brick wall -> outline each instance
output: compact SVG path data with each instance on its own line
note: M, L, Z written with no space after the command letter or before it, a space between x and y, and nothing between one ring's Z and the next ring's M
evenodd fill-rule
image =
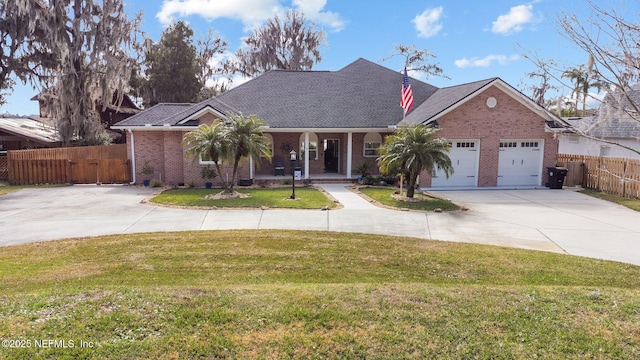
M163 132L164 138L164 166L165 172L163 180L166 184L176 185L184 183L184 164L191 164L190 160L185 160L181 143L182 141L183 132Z
M211 181L215 184L220 185L220 180L227 177L232 178L232 166L226 166L222 168L222 174L211 180L201 178L202 170L207 165L201 165L197 159L194 162L193 157L188 157L182 143L182 139L186 131L134 131L136 174L136 178L138 183L147 178L160 181L167 185L186 185L193 183L197 186L203 186L205 181ZM238 179L244 179L249 178L248 159L241 162L241 167L238 172ZM154 167L154 175L150 177L141 173L145 160L149 161L150 165ZM127 132L127 149L128 157L132 159L130 134Z
M480 139L480 149L478 183L478 187L489 187L497 185L499 146L500 139L544 139L544 145L543 168L555 165L555 160L558 144L552 133L545 133L545 120L533 112L516 100L494 86L486 90L456 109L437 120L441 130L437 135L449 139ZM422 172L420 178L420 187L428 187L432 184L429 172ZM497 101L497 105L493 108L489 108L486 104L488 97L494 97Z
M135 154L136 176L137 182L141 183L144 179L155 180L165 179L164 168L165 163L164 158L164 132L156 131L134 131L134 138ZM142 174L142 168L147 160L154 169L154 174L151 176ZM130 141L128 147L129 148L128 152L130 152Z

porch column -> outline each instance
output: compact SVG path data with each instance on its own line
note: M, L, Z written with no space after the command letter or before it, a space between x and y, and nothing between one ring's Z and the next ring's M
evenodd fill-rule
M352 176L352 132L348 132L347 145L347 154L346 175L349 180Z
M254 178L254 165L253 158L250 154L249 159L249 166L250 174L249 178L252 179Z
M304 177L305 179L309 179L309 132L305 132L304 135L304 140L305 142L304 147L305 151L304 166Z

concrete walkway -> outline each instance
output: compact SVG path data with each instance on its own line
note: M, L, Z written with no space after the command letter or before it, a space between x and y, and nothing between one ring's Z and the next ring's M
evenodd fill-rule
M372 210L379 209L379 207L375 206L347 188L345 184L319 184L315 186L323 189L332 196L343 205L344 209L349 209Z
M89 185L42 189L26 189L0 197L0 246L73 237L164 231L243 229L283 229L355 232L417 237L427 239L488 244L563 253L617 261L640 265L640 213L569 190L485 190L437 192L441 195L467 207L469 211L442 213L409 212L378 208L341 186L328 184L321 186L343 204L344 208L330 211L308 210L251 209L247 210L195 210L160 207L140 202L152 194L154 189L114 185L103 186Z

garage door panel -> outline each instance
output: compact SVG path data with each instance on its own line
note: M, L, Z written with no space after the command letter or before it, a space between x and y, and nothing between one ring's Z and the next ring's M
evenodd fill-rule
M446 176L442 170L436 169L432 181L432 187L473 187L477 186L477 182L479 141L475 140L452 140L449 155L455 172L447 179Z
M541 176L543 140L503 140L500 144L498 167L498 177L497 182L498 186L537 186L541 184L540 177Z

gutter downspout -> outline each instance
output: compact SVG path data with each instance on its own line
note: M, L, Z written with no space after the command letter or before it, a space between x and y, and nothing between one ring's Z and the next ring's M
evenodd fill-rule
M134 135L131 129L127 129L130 135L131 141L131 152L132 176L132 181L128 184L133 186L136 182L136 171L135 154Z

